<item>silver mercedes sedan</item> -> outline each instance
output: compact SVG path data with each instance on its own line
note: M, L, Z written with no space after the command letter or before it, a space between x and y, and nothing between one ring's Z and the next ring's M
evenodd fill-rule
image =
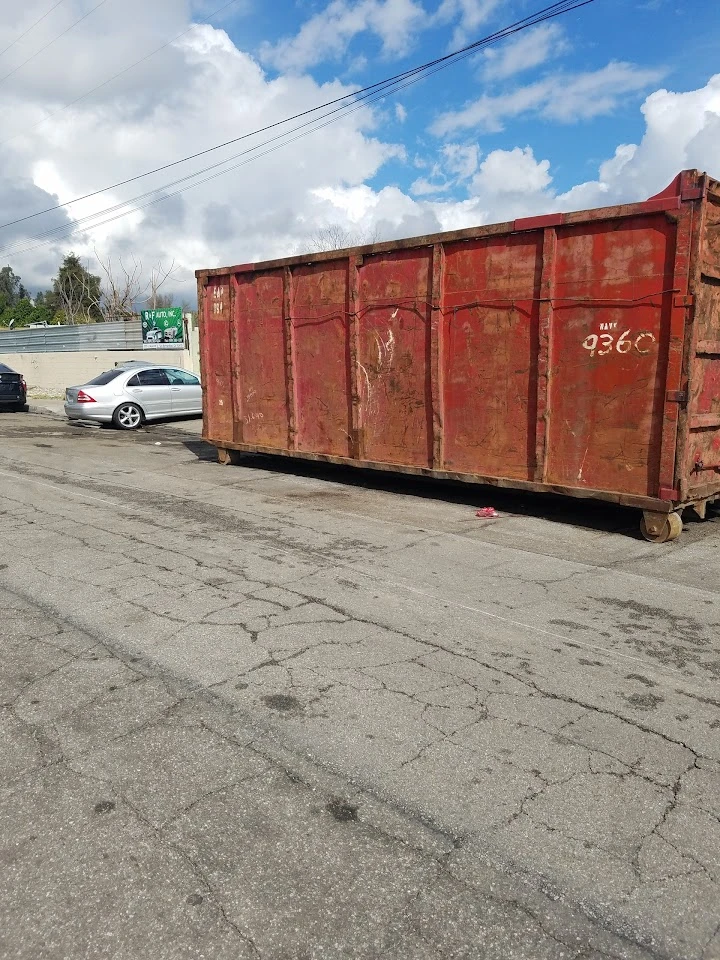
M174 416L197 415L202 414L202 393L200 380L195 374L180 368L146 362L136 361L107 370L83 385L66 388L64 410L70 420L91 420L103 423L111 423L123 430L136 429L145 421Z

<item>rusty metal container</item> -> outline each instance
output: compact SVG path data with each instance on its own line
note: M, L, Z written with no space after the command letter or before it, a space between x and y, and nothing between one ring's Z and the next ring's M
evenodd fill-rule
M692 505L702 517L707 503L720 495L720 183L696 171L683 171L664 192L646 202L528 219L388 243L197 272L205 436L226 463L235 451L267 453L618 502L644 510L641 528L648 539L664 542L680 534L682 509Z

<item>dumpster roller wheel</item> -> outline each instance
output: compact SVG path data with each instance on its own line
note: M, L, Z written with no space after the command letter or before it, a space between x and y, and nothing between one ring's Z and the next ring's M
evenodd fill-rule
M664 514L645 512L640 523L641 533L646 540L655 543L665 543L677 539L681 533L683 528L681 516L677 513Z
M222 447L217 448L218 463L225 465L236 465L240 463L241 453L236 450Z

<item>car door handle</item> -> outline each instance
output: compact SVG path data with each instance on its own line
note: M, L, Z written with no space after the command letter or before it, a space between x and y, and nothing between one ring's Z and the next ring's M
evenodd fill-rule
M174 386L170 388L172 392L177 392L181 391L182 388L178 386Z

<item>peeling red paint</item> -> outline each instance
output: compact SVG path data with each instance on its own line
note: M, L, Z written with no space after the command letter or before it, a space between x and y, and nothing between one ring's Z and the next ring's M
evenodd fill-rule
M644 203L537 218L409 240L198 273L206 439L223 449L257 450L617 500L656 510L720 493L720 184L694 171L685 171L661 194Z

